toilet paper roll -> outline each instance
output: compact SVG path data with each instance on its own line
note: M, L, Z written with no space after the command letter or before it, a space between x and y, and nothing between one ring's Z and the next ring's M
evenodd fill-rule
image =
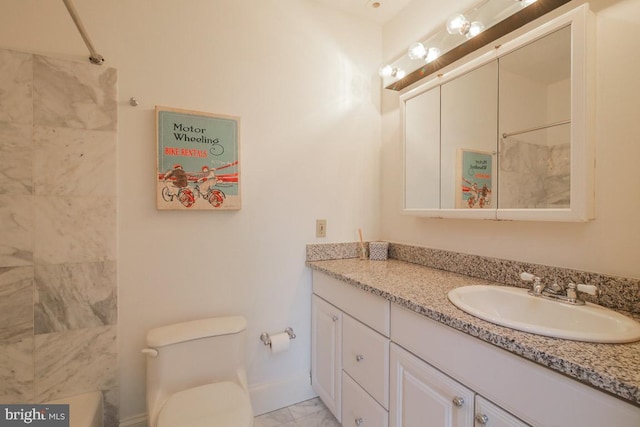
M283 332L283 333L276 334L270 336L271 342L271 353L275 354L283 352L288 350L290 343L290 338L287 333Z

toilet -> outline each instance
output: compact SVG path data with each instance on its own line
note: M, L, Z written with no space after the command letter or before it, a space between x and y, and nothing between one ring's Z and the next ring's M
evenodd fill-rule
M216 426L251 427L253 423L253 413L249 397L244 359L246 319L240 316L230 316L203 319L160 327L147 331L146 348L141 351L147 356L147 408L150 427L211 427Z

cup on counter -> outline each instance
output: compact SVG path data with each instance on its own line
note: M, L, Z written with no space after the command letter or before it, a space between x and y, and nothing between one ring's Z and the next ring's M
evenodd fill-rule
M388 250L389 242L369 242L369 260L388 260Z

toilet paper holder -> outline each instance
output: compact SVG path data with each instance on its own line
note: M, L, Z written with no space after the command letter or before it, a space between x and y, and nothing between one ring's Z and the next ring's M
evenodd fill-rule
M270 336L267 332L263 332L260 336L260 339L266 347L271 345L271 340ZM289 339L295 339L296 335L291 327L288 327L283 331L289 335Z

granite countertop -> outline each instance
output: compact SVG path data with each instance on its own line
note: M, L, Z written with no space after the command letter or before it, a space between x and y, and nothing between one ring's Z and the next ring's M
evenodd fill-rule
M308 266L368 292L375 294L425 316L563 374L640 407L640 342L625 344L610 344L590 343L544 337L499 326L482 320L466 313L449 302L446 294L453 288L470 285L497 283L393 259L385 261L363 261L351 258L325 261L307 261Z

